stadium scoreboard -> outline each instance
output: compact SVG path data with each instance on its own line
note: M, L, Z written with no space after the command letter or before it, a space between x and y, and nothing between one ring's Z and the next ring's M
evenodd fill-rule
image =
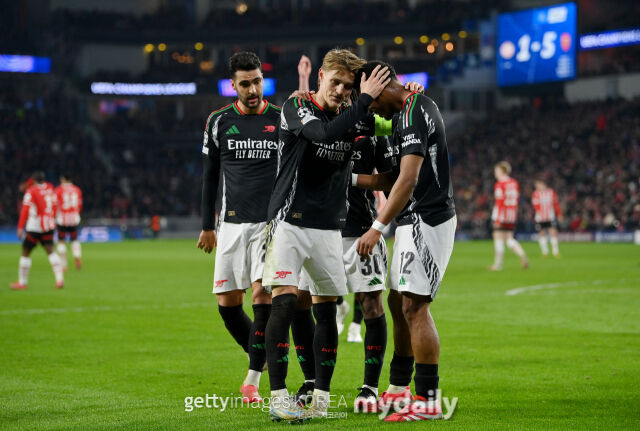
M499 86L506 86L575 79L576 71L577 13L575 3L565 3L551 6L500 14L498 18L497 59L497 78Z

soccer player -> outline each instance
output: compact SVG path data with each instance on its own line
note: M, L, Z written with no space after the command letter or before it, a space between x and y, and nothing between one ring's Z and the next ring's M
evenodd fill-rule
M340 229L345 226L351 155L355 136L347 133L350 129L356 130L358 122L369 116L369 105L388 81L386 68L378 68L362 78L361 88L362 94L351 107L341 107L352 91L356 71L365 62L347 50L332 50L325 56L319 72L319 89L310 102L300 98L289 99L283 106L281 121L278 173L269 206L269 224L263 283L271 288L273 299L272 311L266 330L266 343L271 391L270 414L273 420L286 420L297 421L307 417L327 417L330 383L336 361L338 340L336 321L336 298L346 294L346 280L342 258L342 245ZM314 392L309 410L304 412L288 395L286 381L289 346L289 329L295 312L300 275L303 268L314 282L310 287L316 324L313 346L316 367Z
M54 273L56 289L62 289L64 285L62 264L58 255L54 249L53 240L57 202L56 195L51 184L46 182L43 172L37 171L32 176L34 184L27 188L23 199L23 203L18 224L17 234L19 238L24 238L22 249L22 255L19 261L19 277L17 282L11 283L10 288L16 290L22 290L27 289L28 277L32 262L30 256L32 251L38 243L42 244L47 254Z
M494 175L497 181L494 187L494 195L495 201L492 215L494 247L495 253L494 262L489 268L490 271L499 271L503 269L504 248L505 244L520 258L522 268L526 269L529 265L527 257L523 249L519 243L514 237L514 231L517 219L518 206L519 200L519 185L517 181L510 177L512 167L507 161L501 161L494 166Z
M238 52L229 59L229 69L232 85L239 96L236 101L211 113L206 124L203 147L202 229L197 246L209 254L216 246L213 294L217 296L220 314L228 331L249 356L249 370L240 390L245 402L262 401L258 391L260 377L266 360L265 345L265 327L271 311L271 296L261 288L265 249L265 231L269 199L275 178L277 162L280 108L263 99L263 76L259 58L252 52ZM243 309L244 291L251 286L254 317L253 323ZM217 233L214 227L214 207L221 181L221 208Z
M57 211L56 220L58 235L58 242L57 249L62 263L63 271L67 271L66 237L68 233L71 243L71 248L75 263L76 269L81 269L82 263L81 245L78 239L78 228L80 221L80 214L82 210L82 193L79 187L72 183L69 175L63 174L60 178L61 184L55 190L58 204Z
M388 302L394 324L395 351L391 365L390 387L380 398L380 402L387 404L412 398L409 389L415 356L415 400L400 411L386 417L385 421L413 421L442 418L442 413L437 393L438 384L439 338L429 309L441 283L452 252L457 221L455 212L450 174L449 157L442 117L435 103L428 97L405 89L397 79L392 68L384 63L376 61L366 63L361 72L367 74L375 68L385 65L391 70L392 80L370 107L373 112L387 119L398 113L393 133L392 170L388 173L373 175L353 175L353 183L364 188L390 191L386 205L368 230L357 242L356 249L361 256L371 256L378 245L385 227L395 218L398 223L389 282L390 291Z
M346 225L342 231L343 243L343 256L349 289L355 293L355 299L361 307L365 325L364 350L365 355L364 382L354 401L354 411L373 413L377 412L378 383L383 364L387 341L387 326L382 297L387 276L388 265L387 250L384 237L380 236L371 256L359 256L356 250L357 240L367 231L376 218L375 196L372 191L356 187L349 187L349 204ZM352 174L371 174L375 172L386 172L391 170L391 146L386 136L362 137L355 138L365 143L355 150L352 157L353 163ZM348 335L353 336L351 327ZM359 326L356 334L360 336Z
M372 256L361 257L356 251L356 243L360 236L367 231L376 218L375 199L372 191L349 186L348 209L345 226L342 230L343 261L349 290L354 293L356 303L361 305L366 327L364 351L365 355L364 382L354 401L354 412L377 413L378 383L383 364L387 341L387 327L382 298L385 285L388 264L386 244L382 236ZM387 173L391 168L391 147L386 136L360 136L355 138L356 147L352 155L352 172L371 174L376 170ZM298 291L309 290L314 281L304 276Z
M532 195L532 202L534 209L536 226L539 236L539 243L543 256L547 257L549 252L548 245L547 232L549 235L552 249L552 253L555 258L559 258L558 233L558 222L562 220L562 213L556 193L552 188L548 187L543 179L538 179L534 181L535 190Z

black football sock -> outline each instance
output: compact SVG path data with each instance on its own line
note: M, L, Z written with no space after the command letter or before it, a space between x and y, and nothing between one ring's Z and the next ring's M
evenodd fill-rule
M413 372L414 356L400 356L394 353L390 366L390 384L403 387L409 386Z
M297 300L296 294L283 294L273 298L271 312L265 331L265 339L270 385L272 391L286 389L286 379L288 367L289 339L289 330L295 311Z
M415 378L414 376L416 395L421 396L428 400L435 400L439 381L438 372L438 364L425 364L415 363Z
M254 320L251 329L251 333L249 339L249 369L262 372L266 358L265 339L265 331L271 310L271 304L253 304L254 316Z
M356 299L354 299L354 312L353 323L360 324L362 323L363 317L362 308L359 301Z
M313 304L313 313L316 319L316 328L313 346L316 362L316 377L315 388L319 390L330 391L330 383L336 363L338 342L338 336L336 320L336 302L328 302L323 303Z
M343 297L342 296L338 296L336 301L337 305L341 305L344 301Z
M313 345L315 330L315 322L313 318L311 309L306 310L296 310L294 318L291 325L293 339L299 364L306 380L311 380L315 379L315 359L313 349Z
M240 346L248 353L248 345L252 322L248 315L245 313L242 305L227 307L219 305L219 312L225 324L225 326L229 332Z
M365 336L364 340L365 354L365 362L364 385L377 388L379 383L379 379L383 364L387 341L387 327L385 315L383 314L376 318L368 319L364 319L365 325Z

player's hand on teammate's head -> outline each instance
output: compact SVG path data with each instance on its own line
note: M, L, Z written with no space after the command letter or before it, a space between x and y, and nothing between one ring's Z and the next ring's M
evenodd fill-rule
M361 94L368 94L375 100L382 92L386 86L390 83L391 79L389 78L390 72L387 66L382 68L378 65L373 70L370 76L368 78L364 72L361 78L360 88Z
M217 247L217 235L214 230L208 231L201 231L197 245L197 248L202 249L206 253L211 253L213 249Z
M405 84L404 88L410 91L415 92L420 92L420 93L424 91L424 87L420 84L416 82L409 82Z
M289 97L289 98L300 97L304 99L304 100L311 101L312 99L312 94L313 96L316 92L312 90L311 91L307 91L295 90Z

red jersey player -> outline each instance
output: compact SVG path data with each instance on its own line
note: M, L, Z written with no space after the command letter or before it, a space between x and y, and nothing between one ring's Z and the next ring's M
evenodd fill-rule
M53 238L55 226L55 216L57 204L57 200L52 184L45 182L44 172L36 172L33 176L34 184L27 189L24 196L17 232L18 237L22 238L26 231L22 248L22 255L19 262L19 280L10 285L11 289L18 290L26 289L31 262L30 254L34 247L40 242L47 252L56 280L55 287L59 289L63 287L63 271L59 256L54 250L53 243Z
M535 190L532 196L532 203L534 208L535 214L536 229L538 230L539 238L539 242L543 256L548 256L547 232L549 233L553 256L559 258L558 235L557 223L562 220L562 212L558 202L557 195L555 191L547 186L544 180L538 179L534 182Z
M519 196L519 187L518 182L509 176L511 172L511 165L505 161L501 161L494 166L494 175L497 181L494 187L494 194L495 202L492 215L493 227L493 234L495 254L494 262L488 270L497 271L502 269L505 243L515 253L520 257L522 268L528 268L528 259L522 247L515 239L513 235L517 219L517 215Z
M58 250L62 263L64 272L67 268L66 237L68 233L71 243L71 248L75 261L75 265L76 269L80 269L82 265L81 256L81 245L77 238L78 236L78 226L80 222L80 214L82 210L82 193L80 189L72 183L69 175L63 174L60 178L61 183L55 190L58 202L58 209L56 217L56 221L58 234Z

